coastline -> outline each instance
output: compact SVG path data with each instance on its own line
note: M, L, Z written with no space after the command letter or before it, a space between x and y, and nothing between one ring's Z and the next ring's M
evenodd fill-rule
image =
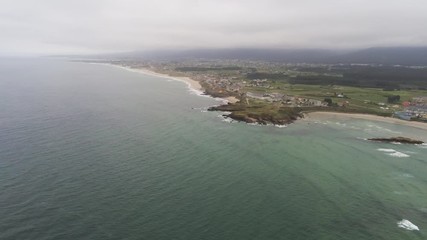
M165 74L155 72L151 70L143 68L127 68L147 75L153 76L171 79L173 80L180 81L186 83L189 87L190 88L197 91L203 92L204 90L200 83L199 82L188 77L177 77Z
M140 73L152 76L165 78L186 83L189 89L198 93L198 94L202 94L204 93L204 89L199 82L195 80L188 77L178 77L160 73L144 68L133 68L122 66L111 64L107 64L109 65L121 68L126 70ZM240 100L235 97L231 96L228 97L220 98L228 103L235 103L239 101Z
M421 122L407 121L399 119L388 117L384 117L375 115L365 114L342 113L334 112L311 112L305 114L305 118L302 120L319 119L317 120L336 119L360 119L372 121L376 121L388 123L393 124L402 125L416 128L420 129L427 130L427 124Z
M318 111L314 112L304 113L304 117L296 121L315 120L344 119L345 120L354 119L358 119L381 122L406 126L420 129L427 130L427 123L418 122L412 121L407 121L399 119L368 114L353 113L327 112ZM169 79L182 82L186 84L189 89L195 92L200 95L204 94L204 89L199 82L189 77L181 77L173 76L166 74L156 72L146 68L133 68L120 65L105 63L92 63L95 64L99 64L111 66L120 68L125 70L139 73L147 75ZM235 103L239 101L236 97L231 96L229 97L217 98L209 95L205 95L225 102L225 104L231 103ZM285 127L289 124L279 125ZM242 120L231 118L235 120L240 121ZM277 126L273 122L272 126L273 125ZM225 107L227 105L222 105Z

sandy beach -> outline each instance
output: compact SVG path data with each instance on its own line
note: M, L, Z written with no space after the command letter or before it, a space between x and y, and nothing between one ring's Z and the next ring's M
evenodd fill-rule
M188 77L178 77L160 73L155 72L151 70L144 68L132 68L121 66L117 66L131 71L142 73L147 75L165 78L183 82L186 83L189 88L196 91L200 93L200 94L204 92L204 90L200 83L197 81ZM229 96L231 97L225 97L221 99L223 99L227 102L231 103L235 103L239 101L240 100L233 96ZM118 65L114 65L112 66L116 66Z
M174 80L183 82L187 84L191 89L199 91L203 91L204 90L203 88L198 81L192 79L188 77L180 77L172 76L165 74L155 72L148 69L140 68L131 68L131 69L148 75L166 78Z
M309 120L312 119L324 120L329 119L361 119L373 121L378 121L383 122L408 126L425 130L427 130L427 123L418 122L401 120L399 119L388 117L383 117L374 115L364 114L339 113L335 112L311 112L313 113L309 113L305 114L305 118Z

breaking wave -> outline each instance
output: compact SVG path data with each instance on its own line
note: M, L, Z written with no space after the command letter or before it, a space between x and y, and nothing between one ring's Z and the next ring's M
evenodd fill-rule
M397 151L389 154L390 156L399 157L409 157L411 156L404 153L398 152Z
M421 148L427 149L427 143L422 143L424 144L418 144L417 146Z
M393 149L388 149L381 148L377 149L378 151L383 152L390 156L402 158L405 157L410 157L410 155L397 151Z
M398 227L401 228L411 231L415 231L413 230L419 231L419 230L418 226L415 225L408 220L404 219L400 220L402 221L397 222Z
M380 148L376 150L379 150L377 151L386 152L390 152L388 153L392 152L396 152L395 151L394 149L388 149Z

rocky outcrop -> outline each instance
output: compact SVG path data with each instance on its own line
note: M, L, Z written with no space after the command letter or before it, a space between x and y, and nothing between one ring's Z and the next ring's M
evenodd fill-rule
M368 139L368 140L380 142L385 142L390 143L394 142L408 144L423 144L424 142L422 141L409 138L403 137L393 137L389 138L372 138Z
M233 104L228 104L209 108L208 111L219 111L230 112L229 114L223 115L237 121L240 121L248 123L256 123L264 125L270 124L279 125L286 125L291 123L300 118L304 117L299 108L293 108L285 107L277 108L267 107L265 108L257 106L251 106L241 103Z

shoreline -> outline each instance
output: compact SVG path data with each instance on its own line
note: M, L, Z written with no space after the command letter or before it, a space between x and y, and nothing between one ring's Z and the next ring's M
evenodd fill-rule
M155 72L151 70L144 68L131 68L123 67L125 68L133 70L147 75L165 78L171 79L177 81L183 82L187 84L189 88L190 88L197 91L203 92L204 90L200 83L199 82L188 77L178 77L160 73Z
M108 65L117 67L130 71L144 74L152 76L164 78L182 82L186 84L189 89L196 92L199 96L200 95L204 94L204 89L199 82L195 80L188 77L181 77L173 76L166 74L160 73L144 68L132 68L124 66L112 64L106 64ZM217 98L209 95L205 95L216 99L220 99L226 102L227 103L235 103L239 101L236 97L230 96L229 97Z
M304 113L304 117L297 120L294 122L314 120L339 119L357 119L387 123L406 126L420 129L427 130L427 123L418 122L412 121L407 121L395 118L378 116L376 115L357 113L324 112L320 111ZM232 96L220 98L211 96L204 93L204 89L199 82L189 77L178 77L156 72L146 68L133 68L125 66L107 63L94 63L99 64L111 66L120 68L128 71L135 72L151 76L159 77L173 80L178 81L185 83L190 90L195 92L199 95L207 96L217 100L221 100L225 102L225 104L230 103L235 103L239 101L237 98ZM285 124L283 125L279 125L285 127L289 124ZM237 119L233 120L241 121Z
M316 119L320 120L331 119L360 119L365 120L382 122L387 123L407 126L425 130L427 130L427 125L426 123L411 121L407 121L399 119L389 117L385 117L374 115L367 114L351 113L328 112L312 112L308 113L304 113L305 117L300 120L307 120Z

